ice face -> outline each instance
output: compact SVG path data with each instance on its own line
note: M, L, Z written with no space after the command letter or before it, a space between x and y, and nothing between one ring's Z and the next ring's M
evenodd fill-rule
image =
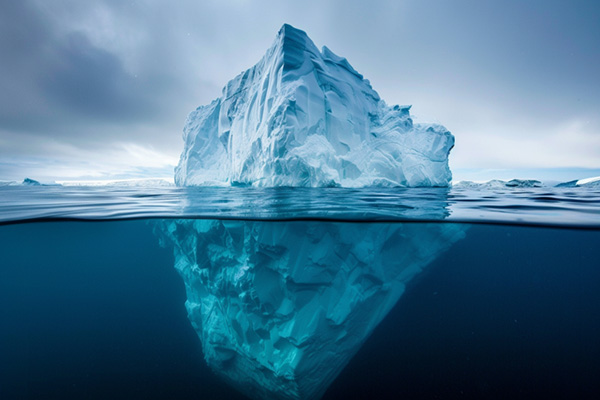
M274 43L258 63L226 84L222 96L208 105L199 107L189 115L184 130L184 150L175 174L175 183L182 186L198 185L302 186L307 187L338 186L350 187L373 186L447 186L451 179L447 156L455 140L443 126L432 124L414 124L409 111L411 106L387 106L367 80L352 67L346 59L336 55L325 46L320 52L304 31L283 25Z
M452 224L397 223L393 224L314 222L264 222L197 220L169 220L160 222L159 230L163 238L175 245L175 266L185 281L188 316L202 343L205 360L220 375L248 396L258 399L315 399L320 397L377 325L402 295L408 282L443 251L463 236L463 228Z
M600 186L600 177L594 177L590 178L582 179L578 180L576 184L579 186L584 186L596 187Z
M590 178L580 179L561 183L555 186L559 187L584 187L595 188L600 187L600 177L592 177Z

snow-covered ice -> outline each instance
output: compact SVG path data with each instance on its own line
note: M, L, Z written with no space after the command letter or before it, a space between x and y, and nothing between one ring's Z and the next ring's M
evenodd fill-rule
M325 46L320 52L306 33L286 24L280 30L273 44L259 62L227 83L220 98L207 105L198 108L190 114L184 128L184 147L175 175L175 183L182 186L201 185L301 186L306 187L340 186L349 187L380 186L447 186L452 178L447 158L454 143L454 137L443 126L435 124L414 124L410 114L410 106L388 106L363 76L354 69L346 59L338 56Z
M512 179L509 181L495 179L488 181L484 182L462 181L457 182L452 184L452 188L458 188L463 189L467 188L472 189L495 189L518 188L535 188L545 186L542 182L538 180L526 179Z
M593 177L570 181L561 183L555 186L560 187L578 187L595 188L600 187L600 176L598 177Z
M587 178L578 180L576 183L577 186L597 187L600 187L600 177L590 177L592 178Z
M166 178L133 178L131 179L122 179L100 180L70 180L60 181L56 182L64 186L107 186L130 187L169 187L174 186L173 180Z

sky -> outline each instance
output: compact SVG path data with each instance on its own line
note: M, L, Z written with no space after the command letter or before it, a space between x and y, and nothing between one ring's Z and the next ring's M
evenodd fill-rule
M457 142L449 158L455 180L530 178L563 181L600 175L600 1L519 0L491 1L466 0L308 1L217 0L141 1L109 0L7 0L0 3L0 180L21 180L27 177L44 181L157 177L171 177L183 146L182 129L188 112L219 97L225 83L260 60L284 22L306 31L318 47L325 45L344 57L365 76L388 104L411 104L415 122L440 122L454 134Z

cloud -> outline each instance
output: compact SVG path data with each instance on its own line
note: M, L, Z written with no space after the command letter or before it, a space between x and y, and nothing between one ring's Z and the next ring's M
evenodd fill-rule
M88 33L74 29L69 22L54 18L43 12L43 8L30 1L11 2L1 13L0 50L4 60L0 65L0 88L4 89L0 100L0 127L17 131L22 130L60 137L68 137L81 134L86 125L97 124L136 124L142 121L160 123L172 117L170 105L181 93L186 91L184 81L168 74L145 70L138 74L128 71L120 55L93 43Z
M86 179L118 179L152 177L172 177L174 168L178 160L176 156L160 151L152 146L126 142L120 143L111 143L99 151L91 146L79 147L49 138L42 138L34 144L28 153L16 156L9 154L1 154L0 168L2 180L21 180L26 177L33 177L41 181L50 182L57 180L68 180L77 178Z
M53 49L52 60L46 60L46 70L39 78L39 86L44 96L64 112L68 112L92 119L108 119L118 122L125 122L148 118L159 109L157 105L152 103L149 90L136 77L129 74L125 71L119 58L107 51L94 46L83 33L71 33L65 37L61 43Z
M546 166L552 164L586 166L599 163L597 111L600 107L600 74L600 54L596 50L600 29L596 19L600 6L593 2L529 1L508 0L502 3L432 0L418 2L341 0L296 2L268 0L246 1L164 1L125 2L117 0L52 0L2 1L0 16L0 158L53 160L51 166L72 162L74 149L94 161L94 167L103 170L103 160L112 160L116 153L129 162L132 156L114 150L125 143L157 150L166 157L174 160L182 149L181 130L188 112L216 98L227 81L259 60L284 21L306 30L315 41L348 58L354 67L372 81L374 87L388 103L414 104L413 111L422 120L435 120L447 126L455 135L458 143L452 154L452 164L461 168L504 168L510 164ZM0 179L8 177L6 162L0 166Z

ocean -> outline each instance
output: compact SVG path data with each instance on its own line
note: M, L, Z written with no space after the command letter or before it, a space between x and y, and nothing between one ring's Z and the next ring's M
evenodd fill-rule
M0 187L0 399L182 399L321 398L325 399L596 398L600 393L600 190L579 188L520 188L507 190L391 189L113 188L19 187ZM284 354L305 358L287 364ZM323 377L323 382L314 381L311 370Z

